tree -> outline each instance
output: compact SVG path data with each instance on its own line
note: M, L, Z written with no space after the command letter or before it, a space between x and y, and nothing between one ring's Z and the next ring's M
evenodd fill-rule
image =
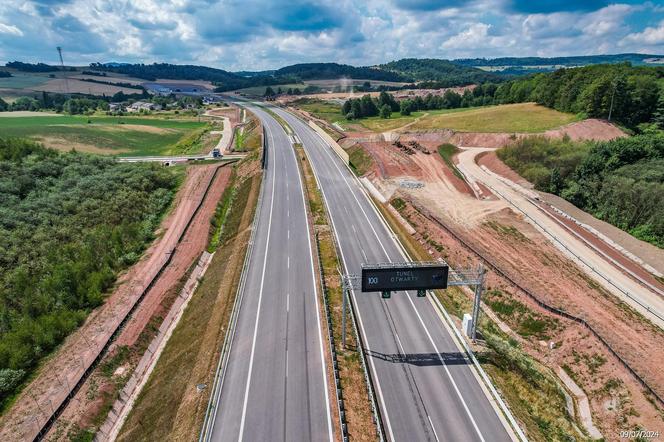
M10 110L15 111L36 111L40 109L40 103L33 98L29 97L20 97L14 101L10 106Z
M0 112L3 112L8 110L8 105L0 96Z
M408 116L412 114L411 113L412 104L411 100L405 99L407 100L402 100L400 103L400 114L404 116Z
M111 101L114 102L123 102L127 100L127 98L125 94L121 91L119 91L112 96Z
M384 119L387 119L391 117L392 110L390 106L387 104L383 104L380 109L380 117Z
M442 97L443 103L442 102L443 108L452 109L460 107L461 103L461 96L457 93L451 90L446 90Z
M353 119L361 118L363 116L362 113L362 109L361 104L359 99L355 100L351 100L351 111L350 113L353 117Z
M341 111L342 115L348 115L351 111L351 100L347 100L343 103Z
M275 95L275 91L271 88L273 87L268 86L265 91L264 96L265 97L271 97Z
M653 121L660 129L664 129L664 90L660 94L657 104L656 109L653 115Z
M554 194L558 195L561 190L563 186L563 183L561 178L560 171L556 166L551 171L549 186L549 191Z
M369 94L363 96L360 100L361 112L361 117L368 117L377 116L379 112L378 108Z
M393 95L390 94L385 91L381 91L378 98L378 104L381 108L384 105L388 105L390 106L392 111L398 111L400 110L399 103L394 99Z

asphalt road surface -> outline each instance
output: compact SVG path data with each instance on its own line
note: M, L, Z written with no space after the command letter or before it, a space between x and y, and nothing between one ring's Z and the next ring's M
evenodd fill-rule
M419 298L412 292L394 292L391 299L382 299L379 293L363 293L354 290L353 297L359 313L360 330L365 340L369 366L374 383L386 437L390 440L407 441L506 441L511 439L501 420L484 393L465 355L458 350L449 331L444 325L431 301L426 298ZM330 212L334 229L340 245L343 263L349 274L361 274L361 263L399 262L405 259L375 209L361 189L361 185L317 133L306 124L288 112L275 108L276 112L289 123L307 151Z
M332 422L323 349L323 338L319 319L318 296L302 186L294 150L285 132L272 116L256 107L249 106L266 127L268 155L261 206L253 248L247 270L247 276L227 366L223 374L219 399L215 405L215 414L210 441L314 441L333 440Z

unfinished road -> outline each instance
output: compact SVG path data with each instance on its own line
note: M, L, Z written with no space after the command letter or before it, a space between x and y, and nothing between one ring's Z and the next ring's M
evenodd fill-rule
M382 299L378 293L361 293L353 291L352 295L364 344L370 372L375 389L385 437L389 440L408 441L509 441L511 437L500 416L487 396L467 355L459 350L452 336L452 331L442 322L438 308L430 297L418 298L412 292L396 292L391 299ZM307 152L323 194L340 248L342 262L347 273L360 274L362 263L401 262L406 259L385 223L362 189L361 184L330 147L314 130L298 118L282 109L273 109L291 126Z
M535 198L534 191L530 197L527 190L519 187L514 183L478 165L475 160L478 154L495 149L485 148L466 148L458 156L458 167L469 182L480 182L501 198L505 200L539 230L558 248L583 268L587 274L600 283L603 287L628 304L658 326L664 328L664 297L654 289L649 288L622 271L606 257L589 246L543 210Z
M328 389L324 344L321 328L319 302L303 188L294 150L284 130L272 116L257 107L246 104L265 126L267 162L251 254L243 276L245 282L239 296L238 313L227 359L222 366L219 388L213 392L211 421L206 423L205 441L332 441L334 437Z

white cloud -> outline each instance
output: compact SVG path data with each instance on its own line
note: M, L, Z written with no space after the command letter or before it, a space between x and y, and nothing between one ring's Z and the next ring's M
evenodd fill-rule
M446 49L474 48L486 41L488 36L488 32L492 25L481 23L472 24L472 25L465 30L451 37L441 44L441 48Z
M17 27L13 25L8 25L1 23L0 24L0 34L11 34L17 36L22 36L24 35L22 31Z
M622 44L629 43L634 43L647 45L651 46L664 44L664 20L662 20L657 27L648 27L641 32L628 34L621 42Z

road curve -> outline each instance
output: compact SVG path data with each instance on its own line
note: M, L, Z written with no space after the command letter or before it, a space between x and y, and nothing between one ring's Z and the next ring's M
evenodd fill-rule
M386 439L395 441L510 441L511 436L485 394L465 354L459 351L448 328L444 325L432 303L428 298L417 298L414 293L402 292L394 293L391 299L382 299L379 294L353 292L361 332L366 344L365 352L376 391ZM405 259L388 229L362 189L359 182L317 133L298 118L283 109L273 108L275 112L287 121L302 142L312 164L331 216L333 226L341 251L341 258L348 274L361 274L361 263L397 262Z
M238 315L227 364L222 373L219 396L213 399L213 420L208 441L330 441L334 438L329 397L316 283L303 189L294 150L287 135L274 118L260 108L244 103L265 125L268 156L253 247L246 271L246 283L242 292Z

